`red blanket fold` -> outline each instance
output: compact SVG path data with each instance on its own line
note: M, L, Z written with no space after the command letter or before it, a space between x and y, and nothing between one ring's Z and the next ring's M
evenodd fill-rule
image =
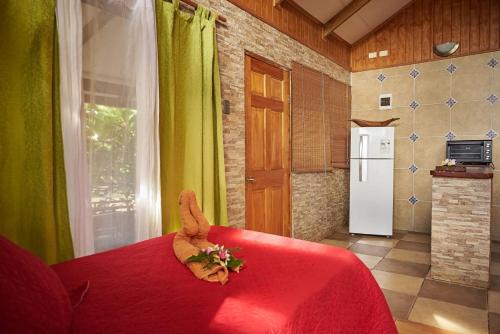
M73 328L75 333L271 333L364 333L389 334L397 333L391 314L381 291L368 269L350 252L340 248L250 231L219 227L212 227L208 237L213 242L232 247L242 247L239 253L249 266L240 273L232 275L226 286L208 284L200 280L193 279L192 273L174 257L172 246L173 234L103 253L70 261L52 266L69 290L88 279L91 285L84 300L74 313Z

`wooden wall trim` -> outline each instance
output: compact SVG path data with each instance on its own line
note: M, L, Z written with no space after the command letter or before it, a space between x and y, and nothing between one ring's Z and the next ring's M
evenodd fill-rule
M351 56L351 48L349 44L336 36L330 36L326 38L322 38L323 26L311 18L305 15L292 4L284 0L280 6L274 6L274 0L227 0L231 3L302 44L306 46L331 60L350 72Z
M443 58L437 56L432 52L433 45L449 41L455 41L460 43L460 48L452 57L456 57L500 50L500 31L499 27L500 15L500 1L496 0L415 0L372 32L353 45L351 55L351 68L353 72L439 60ZM389 56L368 59L368 52L389 50Z

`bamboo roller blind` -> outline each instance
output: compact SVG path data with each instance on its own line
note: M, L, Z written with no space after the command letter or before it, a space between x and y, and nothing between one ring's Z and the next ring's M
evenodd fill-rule
M323 172L330 171L335 167L348 167L348 142L349 126L348 119L350 115L350 87L329 77L324 74L297 63L292 63L292 171L297 172Z

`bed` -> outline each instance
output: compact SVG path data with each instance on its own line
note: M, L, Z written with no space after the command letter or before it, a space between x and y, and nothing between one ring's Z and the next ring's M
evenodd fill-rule
M397 333L391 314L381 291L370 272L357 257L347 250L325 245L251 231L214 226L210 231L209 240L230 247L241 247L238 256L246 261L245 268L239 273L231 273L229 282L224 285L197 280L188 269L175 258L172 249L173 234L153 239L110 251L57 264L52 267L67 291L73 291L89 281L89 287L80 305L72 311L71 333L296 333Z

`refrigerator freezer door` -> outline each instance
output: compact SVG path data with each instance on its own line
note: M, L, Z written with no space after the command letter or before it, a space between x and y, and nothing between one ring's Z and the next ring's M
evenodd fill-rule
M351 159L393 159L394 155L394 127L360 127L360 128L351 128Z
M378 235L392 235L393 227L393 173L394 161L391 159L351 159L350 186L350 215L349 232L354 233Z

